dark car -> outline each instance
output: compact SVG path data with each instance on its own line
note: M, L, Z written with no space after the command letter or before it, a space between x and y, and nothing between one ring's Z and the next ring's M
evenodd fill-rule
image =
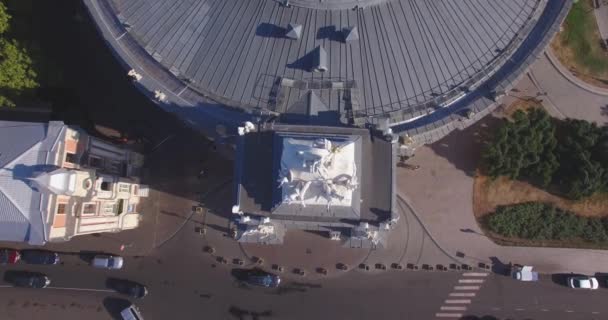
M19 251L12 249L0 249L0 264L12 264L17 263L20 259L21 255L20 255Z
M109 278L106 282L107 287L117 292L128 296L134 298L143 298L148 294L148 290L146 286L142 284L133 281L113 278Z
M252 269L245 272L243 279L244 282L253 285L265 287L270 288L275 288L279 286L281 280L279 276L269 273L259 269Z
M60 260L58 254L54 252L47 251L41 250L23 250L21 253L21 258L25 263L32 264L42 264L51 265L58 264Z
M51 281L45 274L23 271L7 271L5 274L4 280L9 283L17 287L32 288L44 288L48 286Z

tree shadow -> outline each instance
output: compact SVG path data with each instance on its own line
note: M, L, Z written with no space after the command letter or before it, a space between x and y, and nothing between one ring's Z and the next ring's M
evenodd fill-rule
M430 147L437 155L446 159L458 169L464 172L469 176L474 176L481 160L481 154L486 144L491 138L494 130L503 120L492 115L485 117L471 126L463 130L457 130L437 142L430 145Z

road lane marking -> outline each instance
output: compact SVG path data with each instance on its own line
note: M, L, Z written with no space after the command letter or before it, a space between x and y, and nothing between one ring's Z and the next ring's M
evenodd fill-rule
M526 309L522 308L517 308L514 310L519 311L523 311Z
M446 302L444 303L449 304L470 304L471 302L471 300L469 299L449 299L444 301Z
M464 273L463 276L468 277L485 277L489 275L488 273L477 273L474 272L470 273Z
M463 315L462 314L452 313L436 313L436 317L441 318L458 318L458 319L462 318Z
M459 279L459 283L483 283L484 281L484 279Z
M601 312L594 311L590 313L594 314L598 314Z
M439 309L442 311L464 311L468 308L464 306L443 306Z
M573 313L575 311L571 310L565 310L565 312L569 313Z
M41 289L45 289L65 290L77 291L81 291L98 292L115 292L114 290L106 289L99 289L81 288L61 287L47 287ZM0 288L22 288L10 285L0 285Z
M450 293L449 296L456 297L475 297L476 295L476 293L472 292L458 292L454 293Z
M456 286L455 285L454 290L479 290L480 288L480 286Z
M546 312L550 311L547 309L541 309L541 311Z
M98 289L80 288L61 287L46 287L45 289L65 290L80 291L100 292L115 292L114 290L104 289Z

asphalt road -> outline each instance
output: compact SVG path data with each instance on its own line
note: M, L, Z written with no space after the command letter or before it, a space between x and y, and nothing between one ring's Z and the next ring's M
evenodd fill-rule
M438 313L460 314L466 319L578 319L603 319L608 313L608 305L602 302L608 300L608 289L604 288L594 291L580 291L567 288L548 275L536 283L521 283L500 275L478 276L479 272L466 274L453 272L395 271L372 275L357 271L323 281L287 280L277 289L252 288L238 283L232 276L230 266L215 266L214 261L202 251L200 239L190 233L181 233L160 249L145 257L128 257L122 270L102 270L91 268L79 255L62 255L62 264L54 266L35 266L22 264L0 267L4 270L25 270L43 272L53 280L49 289L29 289L13 288L4 283L0 284L0 314L2 319L112 319L111 313L117 309L122 297L105 287L107 277L130 279L148 285L150 292L144 299L136 301L146 319L360 319L435 319ZM447 306L465 310L441 310Z

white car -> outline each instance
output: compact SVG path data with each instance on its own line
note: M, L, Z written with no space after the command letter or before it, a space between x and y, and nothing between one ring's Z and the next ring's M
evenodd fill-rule
M121 269L123 265L123 258L119 256L103 255L96 255L93 260L92 262L92 266L97 268L112 269Z
M568 283L569 287L576 289L586 289L593 290L598 289L599 285L597 280L595 277L581 276L576 276L574 277L569 277L568 279Z

